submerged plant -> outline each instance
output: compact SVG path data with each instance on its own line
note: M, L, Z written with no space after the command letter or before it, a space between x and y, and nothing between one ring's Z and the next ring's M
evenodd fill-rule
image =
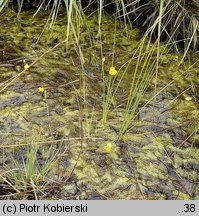
M96 134L100 140L111 140L104 146L103 142L99 143L107 153L114 152L113 145L113 139L123 139L131 128L136 127L136 119L142 109L157 97L171 82L159 91L157 88L162 55L171 51L171 44L175 45L174 36L169 34L166 17L170 10L172 1L148 1L144 7L154 5L158 2L156 6L159 9L144 20L145 24L148 24L148 28L139 45L134 47L131 53L120 44L118 44L118 36L121 32L117 31L117 21L116 16L113 31L108 30L108 34L103 34L103 14L107 1L98 1L97 19L90 25L88 21L90 14L85 15L87 8L82 7L81 1L69 0L52 1L51 12L48 22L51 29L56 21L61 3L64 5L67 16L66 23L65 40L59 43L44 53L29 65L25 64L22 72L12 77L8 81L0 90L1 93L12 83L23 74L31 72L30 68L49 53L54 57L63 60L63 65L67 65L63 73L70 63L75 69L75 80L70 80L72 88L63 88L76 99L69 103L65 93L63 96L58 82L56 95L62 95L62 98L64 110L62 116L64 120L64 127L69 127L65 123L70 121L70 125L74 124L75 128L72 135L76 135L72 139L81 141L72 143L75 148L75 159L72 157L73 165L72 170L64 181L62 185L73 176L78 165L87 153L92 158L96 151L96 145L91 145L87 140L92 141L96 144L93 140L91 135ZM13 188L17 193L33 191L35 199L49 180L49 176L56 166L58 166L60 158L57 151L53 148L44 147L30 144L27 150L26 159L23 157L23 167L13 158L13 163L17 169L8 168L1 178L9 185L14 182ZM132 20L131 14L135 15L141 7L141 1L124 1L120 0L115 2L115 13L124 17L125 22L123 28L125 28L126 34L125 40L132 40L128 31L127 22ZM56 110L56 103L53 103L52 91L48 91L41 85L36 91L42 94L41 100L45 100L45 107L47 111L48 122L51 122L51 118L55 111L49 113L49 107ZM149 86L155 90L148 101L143 103L144 96ZM54 128L49 124L49 130L45 139L55 139L55 134ZM61 50L57 53L52 53L53 50L61 45L65 45L64 58L61 58L60 53L63 54ZM79 117L71 118L67 114L67 109L70 109L72 104L72 112L77 112ZM50 5L45 5L45 0L40 0L38 4L38 9L35 16L43 6L47 7ZM87 76L87 69L88 65L94 68L93 77ZM165 33L168 36L166 45L162 47L160 40L165 37ZM137 15L135 22L139 22L139 18L143 18L146 13L142 11L142 13ZM109 42L110 46L106 46L104 38L113 37ZM174 26L180 25L181 14L177 18ZM70 139L69 135L63 132L67 139L60 138L61 141ZM44 162L39 161L38 154L42 154ZM187 103L191 101L192 97L187 96L185 99ZM98 133L98 126L102 127L103 133ZM55 124L59 131L60 127L60 122L56 122ZM64 78L64 85L67 83L65 79L70 79L67 74ZM189 45L185 49L194 45L189 40ZM134 11L128 10L131 6L135 7ZM197 30L195 30L195 34L189 35L193 39ZM60 180L58 167L57 179ZM102 120L103 126L97 123ZM118 57L121 51L123 57ZM93 23L98 27L93 28ZM51 140L57 144L57 140ZM88 163L93 159L89 158ZM183 52L185 57L187 52ZM101 165L101 160L97 162ZM81 175L85 174L81 170ZM115 49L118 45L119 49ZM70 89L75 90L70 92ZM125 151L125 146L122 151ZM70 55L70 61L68 61Z

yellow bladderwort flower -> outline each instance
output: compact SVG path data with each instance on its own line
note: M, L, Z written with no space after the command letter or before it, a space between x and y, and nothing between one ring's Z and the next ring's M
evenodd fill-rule
M46 90L42 87L39 87L38 90L38 91L42 93Z
M26 70L29 69L30 66L26 63L24 66L25 71Z
M113 144L109 143L103 148L108 152L110 152L112 149L112 145Z
M116 71L115 67L110 67L109 72L109 73L111 76L115 76L117 73L117 69Z
M188 96L184 98L186 99L184 100L191 101L192 99L192 97Z

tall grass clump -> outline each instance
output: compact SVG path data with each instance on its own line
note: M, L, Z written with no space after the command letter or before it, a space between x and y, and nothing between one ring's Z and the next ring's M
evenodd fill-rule
M45 159L39 159L41 148L38 144L31 144L27 147L26 154L21 155L20 157L16 158L15 154L11 155L6 154L12 161L12 165L4 165L4 169L1 173L0 176L7 184L11 186L13 193L16 193L15 197L21 197L26 196L24 197L32 196L36 199L38 199L38 194L44 194L45 188L50 180L52 175L52 170L59 166L57 162L59 154L59 150L54 149L52 145L47 151L45 147L43 149L44 151ZM56 174L59 176L59 173ZM12 196L12 194L9 195Z
M129 94L121 127L120 126L119 138L123 137L126 132L131 128L137 115L140 103L148 86L150 85L155 76L155 90L154 95L158 95L156 88L160 63L159 60L162 54L167 50L168 53L173 46L177 52L182 46L184 49L184 54L181 63L182 63L190 50L196 50L198 46L198 21L191 12L186 9L184 1L160 0L162 1L125 1L125 8L124 5L124 1L121 1L119 5L119 9L116 14L120 17L123 17L124 21L131 21L133 25L141 26L145 28L145 33L139 47L128 62L127 67L120 70L122 74L116 84L116 79L112 80L110 77L109 80L107 90L104 90L106 96L105 99L105 106L103 118L104 122L107 117L111 102L117 94L120 85L133 59L136 58L136 66L133 70L131 83L128 90ZM164 50L160 50L160 41L162 40L166 41ZM150 11L152 13L148 16L145 14ZM156 53L156 57L154 60L154 53Z
M198 32L199 32L198 23L198 18L199 8L197 4L186 0L166 0L164 4L165 11L162 17L162 29L161 40L171 43L176 51L179 51L179 47L184 47L184 53L187 53L188 50L194 50L198 49L199 45ZM126 0L126 14L120 15L120 17L127 16L133 25L141 27L146 31L152 26L154 25L155 21L159 15L160 6L162 1L160 0L156 1L154 0L148 1L142 0L134 1L130 1ZM153 38L158 38L158 27L153 32Z
M122 138L132 124L138 111L138 108L141 101L147 88L150 84L156 73L156 79L157 79L159 63L159 58L161 54L159 49L160 43L160 36L162 32L161 27L162 23L161 23L163 11L164 11L163 6L164 2L161 0L160 14L153 26L148 30L141 41L140 45L134 53L131 59L130 59L119 68L118 71L115 68L115 73L111 75L111 68L113 71L114 61L114 56L117 55L114 51L115 41L114 37L113 50L112 65L107 79L103 67L102 70L104 87L103 96L104 94L103 103L103 115L102 119L103 123L106 122L107 118L111 105L115 99L121 87L123 80L127 74L127 70L131 78L129 89L125 89L128 93L128 97L123 116L123 120L121 124L119 134L118 133L119 138ZM159 30L159 36L157 40L152 44L152 33L157 26ZM136 62L136 66L132 67L132 61ZM157 58L154 58L154 53L156 53ZM114 35L116 35L116 27L115 29ZM119 104L119 101L115 102ZM104 65L104 63L101 64Z

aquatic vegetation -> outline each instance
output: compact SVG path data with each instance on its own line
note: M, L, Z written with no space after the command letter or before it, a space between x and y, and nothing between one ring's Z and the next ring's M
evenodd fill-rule
M12 27L12 23L8 23L8 28L4 31L4 21L0 36L4 41L2 48L4 52L0 55L2 72L0 76L1 86L0 93L0 134L1 144L0 148L3 152L0 161L3 164L0 177L7 187L11 188L21 198L37 199L53 197L60 199L92 199L94 191L98 198L109 199L179 199L197 199L199 193L197 185L198 179L197 173L198 167L198 136L197 85L198 57L193 52L193 60L189 62L184 62L187 45L184 52L176 54L171 52L171 40L162 45L161 38L165 33L165 16L167 5L164 1L158 2L158 10L146 33L142 35L140 30L126 24L129 10L125 1L117 1L116 13L110 16L103 13L108 1L100 1L96 12L80 6L80 1L54 1L51 11L38 10L15 13L6 16L21 17L18 21L21 25ZM27 63L23 66L23 60L15 60L15 57L28 56ZM117 20L119 13L124 15L125 23ZM60 7L56 2L62 2L66 6ZM23 71L19 73L16 67L21 67ZM8 17L1 16L2 20ZM153 35L157 36L155 41Z
M4 176L9 176L9 180L13 180L14 182L12 186L13 190L14 188L14 193L18 193L15 198L21 199L22 198L27 198L28 200L28 195L21 195L21 190L26 191L28 191L32 187L34 199L38 199L38 196L41 196L41 191L39 188L39 186L45 187L45 180L47 176L50 173L52 173L52 169L57 166L56 161L59 157L58 158L59 151L54 150L52 146L48 149L45 149L45 158L39 159L38 154L41 154L38 145L30 145L26 150L21 157L21 160L23 160L23 164L20 163L20 158L16 158L16 154L12 155L10 155L11 160L13 161L13 165L11 165L5 166L4 171Z
M105 72L102 72L103 76L103 80L104 85L103 90L103 109L102 122L103 124L106 123L108 114L109 113L111 104L115 103L114 102L114 93L113 93L115 90L115 79L118 72L115 68L116 67L110 67L109 69L109 73L110 77L107 78L104 73ZM111 78L114 77L114 79Z

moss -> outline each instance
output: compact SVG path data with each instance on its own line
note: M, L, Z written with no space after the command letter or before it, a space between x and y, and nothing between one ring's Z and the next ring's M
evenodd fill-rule
M85 107L83 119L83 130L86 137L83 141L83 147L81 156L74 171L74 179L80 189L84 185L86 192L82 192L81 197L88 198L91 191L97 191L110 199L141 199L142 195L136 186L136 177L144 194L147 187L152 187L154 191L154 196L146 195L146 199L166 199L166 195L158 192L156 185L164 181L176 196L177 192L172 181L168 179L168 172L162 162L172 164L176 172L183 178L197 179L197 171L189 168L182 168L182 165L189 167L190 163L199 163L199 153L196 145L198 138L197 132L198 126L194 124L182 124L198 117L197 105L194 98L191 102L185 100L185 96L195 97L193 91L188 91L177 100L176 99L185 89L196 86L196 80L198 68L197 64L188 72L186 66L177 67L182 56L170 53L166 47L161 44L160 70L158 76L160 80L157 84L158 91L171 81L175 80L174 84L165 89L155 100L149 103L133 123L135 123L122 140L118 140L118 131L124 119L123 117L127 99L129 86L137 63L137 58L133 59L115 97L115 102L111 104L110 113L106 124L101 125L102 111L102 81L100 72L101 56L96 38L98 27L97 15L93 14L88 20L89 30L82 24L80 37L81 45L86 67L90 68L94 78L85 76L85 97L83 101L79 94L79 80L80 70L77 53L73 46L74 41L70 39L67 54L64 46L46 55L26 73L0 94L0 112L1 118L0 123L1 135L0 139L3 145L15 144L17 152L20 148L17 144L44 143L40 147L43 157L47 156L50 140L53 149L60 149L60 155L54 163L48 178L57 181L58 173L60 179L67 178L75 165L80 149L81 144L79 139L81 129L80 122L79 101ZM46 29L40 40L36 44L35 42L45 24L43 21L47 19L47 12L41 12L33 20L30 12L21 13L20 26L2 22L2 28L1 35L8 35L10 41L2 45L6 51L4 58L7 60L27 55L29 64L41 54L57 43L65 38L64 17L60 16L55 24L52 34ZM114 57L114 63L118 69L130 59L140 43L140 30L134 29L127 25L125 30L124 22L117 23L116 42ZM102 23L102 34L103 54L106 58L105 73L112 64L115 22L111 20L109 16L104 16ZM2 82L18 73L12 69L3 68L0 78ZM138 112L147 100L154 96L154 83L151 84L144 97L144 102L139 103ZM48 93L46 98L37 91L40 86L44 87ZM110 152L106 152L104 148L108 143L112 143L112 148ZM74 187L70 185L63 190L74 191ZM189 198L180 192L179 198ZM23 67L23 62L18 62L16 66ZM197 55L193 53L193 59L197 60ZM89 41L90 36L92 40L92 47ZM193 136L186 140L193 131ZM169 156L173 151L174 157ZM184 139L181 134L186 135ZM191 147L190 141L194 143Z

